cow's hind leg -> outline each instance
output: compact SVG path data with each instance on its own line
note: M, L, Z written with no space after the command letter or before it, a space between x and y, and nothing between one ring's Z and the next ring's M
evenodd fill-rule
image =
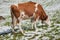
M21 26L21 21L22 21L20 17L19 19L19 23L18 24L19 28L19 32L21 32L24 36L24 32Z
M14 30L16 25L16 21L17 21L14 15L12 14L14 13L11 13L12 21L12 26L11 24L12 28L12 32L15 32L15 30Z

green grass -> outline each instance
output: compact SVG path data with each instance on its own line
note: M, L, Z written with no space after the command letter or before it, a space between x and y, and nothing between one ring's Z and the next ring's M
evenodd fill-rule
M12 24L9 22L7 22L3 25L8 26L6 25L10 26Z

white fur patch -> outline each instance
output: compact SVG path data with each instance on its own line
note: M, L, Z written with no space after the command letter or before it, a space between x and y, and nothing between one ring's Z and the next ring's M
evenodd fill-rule
M25 12L24 11L20 11L20 15L23 19L25 16Z
M38 4L35 4L35 8L36 6L35 11L35 13L38 9Z
M19 20L21 16L22 18L25 14L24 11L21 11L20 9L20 16L18 18Z

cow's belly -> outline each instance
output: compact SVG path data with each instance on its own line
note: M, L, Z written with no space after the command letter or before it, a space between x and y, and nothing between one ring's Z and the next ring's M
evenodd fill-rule
M31 16L30 17L26 15L24 16L22 16L20 17L24 20L33 18L35 17Z
M33 17L33 13L32 15L28 13L27 15L26 12L22 11L21 10L20 15L21 19L26 20L24 19L29 19Z

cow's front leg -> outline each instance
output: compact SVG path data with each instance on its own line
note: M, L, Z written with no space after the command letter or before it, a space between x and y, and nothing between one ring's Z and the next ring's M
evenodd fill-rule
M32 25L32 29L34 29L34 28L35 24L34 26L35 22L34 17L32 17L31 20ZM36 28L35 27L35 29L36 29Z
M32 29L34 27L37 32L38 30L36 23L38 22L39 16L38 18L34 18L36 19L34 20L35 19L31 20L32 24Z
M33 27L34 25L35 31L38 31L37 24L36 26L36 22L35 20L32 24Z
M33 21L32 24L32 30L34 28L37 32L38 27L37 29L36 21Z

